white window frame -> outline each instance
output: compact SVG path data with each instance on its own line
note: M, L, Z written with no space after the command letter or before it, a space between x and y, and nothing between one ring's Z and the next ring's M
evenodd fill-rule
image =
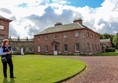
M79 36L79 32L75 32L75 37L78 37Z
M80 43L77 43L76 42L75 47L75 52L79 52L81 51L77 50L77 46L76 48L77 44L78 44L79 46L80 48L80 45L79 44Z
M64 38L67 38L67 36L68 35L64 34Z
M2 25L0 25L0 30L4 30L4 26Z
M41 52L41 46L38 46L38 52Z

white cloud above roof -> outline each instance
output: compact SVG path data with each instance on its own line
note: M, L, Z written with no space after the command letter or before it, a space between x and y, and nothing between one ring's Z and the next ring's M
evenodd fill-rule
M95 31L102 33L113 33L113 34L118 32L118 0L105 0L101 5L101 7L96 8L92 8L87 6L83 7L75 7L68 4L71 3L67 1L69 0L52 0L52 3L48 3L51 1L49 0L0 0L0 15L1 15L7 18L13 19L13 20L10 24L10 36L15 37L20 36L21 38L32 37L33 37L33 35L38 33L43 30L54 25L57 22L61 22L65 24L70 23L75 19L80 17L84 20L84 24L89 27Z

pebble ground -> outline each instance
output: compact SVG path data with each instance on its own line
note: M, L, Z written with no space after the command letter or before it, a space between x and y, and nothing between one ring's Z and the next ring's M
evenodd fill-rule
M81 60L86 62L87 64L87 66L85 70L81 73L70 79L63 82L64 83L118 83L118 56L66 56L68 57L62 56L65 58L71 58Z

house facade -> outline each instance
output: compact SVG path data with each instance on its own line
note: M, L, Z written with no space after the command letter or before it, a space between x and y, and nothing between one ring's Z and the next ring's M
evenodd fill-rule
M106 48L107 47L112 47L112 44L110 38L108 39L100 39L100 44Z
M110 39L111 38L107 39L100 39L101 48L104 53L108 47L109 48L112 47L112 43Z
M80 19L76 19L78 20L74 20L73 23L63 25L62 23L56 23L54 27L49 27L51 28L46 29L39 34L35 35L34 37L34 41L35 53L46 54L91 54L101 52L100 41L100 35L87 27L83 25L82 20Z
M11 45L14 52L14 54L21 54L21 50L23 50L24 54L33 54L34 52L34 39L30 39L26 38L27 39L22 39L18 38L18 39L9 38L10 42Z
M9 23L13 20L10 20L0 15L0 43L4 38L8 38L9 32Z

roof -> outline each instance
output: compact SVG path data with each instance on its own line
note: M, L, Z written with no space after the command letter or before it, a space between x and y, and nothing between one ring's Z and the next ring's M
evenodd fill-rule
M18 41L34 41L34 39L10 39L10 41L15 41L13 42Z
M111 42L111 40L109 39L100 39L100 42Z
M65 31L74 30L78 29L85 28L84 26L77 22L76 23L72 23L63 25L60 25L48 28L41 32L40 32L39 36L41 34L45 34L52 33Z
M0 20L11 22L12 20L6 18L0 15Z

